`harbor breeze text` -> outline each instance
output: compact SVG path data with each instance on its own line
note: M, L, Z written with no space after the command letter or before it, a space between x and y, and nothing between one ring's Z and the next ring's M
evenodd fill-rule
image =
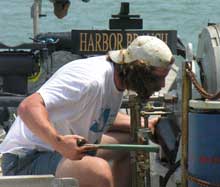
M123 33L117 32L113 33L103 32L99 33L81 32L79 36L80 36L80 42L79 51L82 52L106 52L110 50L115 50L125 48L139 35L144 35L144 33ZM149 35L158 37L166 43L168 43L168 33L166 32L153 32L149 34L147 35Z

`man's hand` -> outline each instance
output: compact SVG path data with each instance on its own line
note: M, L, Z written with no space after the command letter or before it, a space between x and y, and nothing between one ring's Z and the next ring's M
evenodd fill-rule
M148 128L152 129L151 130L152 134L154 134L156 125L157 125L160 119L160 117L153 117L155 118L150 118L148 121Z
M58 136L57 139L57 143L55 148L60 154L66 158L70 159L71 160L79 160L83 158L86 154L87 151L96 150L97 148L98 147L88 146L79 146L77 145L77 141L78 139L85 140L85 142L87 142L83 137L76 135L66 135L62 136Z

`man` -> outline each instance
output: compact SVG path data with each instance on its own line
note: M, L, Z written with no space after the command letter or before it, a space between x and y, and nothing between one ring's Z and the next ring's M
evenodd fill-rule
M54 14L55 14L57 18L61 19L67 15L68 11L69 8L71 3L70 2L69 0L49 0L53 3L54 9Z
M129 116L118 113L122 99L124 90L129 89L135 91L143 98L147 98L155 91L157 91L164 86L165 78L169 71L174 59L170 50L166 44L158 38L149 36L139 36L129 45L127 49L115 51L111 51L106 55L77 60L69 63L60 68L38 91L22 101L18 109L18 115L9 132L0 147L0 151L3 153L2 164L3 175L53 174L57 177L74 177L78 179L80 183L80 187L128 187L130 183L129 153L100 150L93 156L89 155L90 151L96 149L92 146L77 146L77 139L85 140L89 143L130 143L130 121ZM157 121L153 120L149 122L152 127ZM109 165L109 160L113 160L111 168Z
M68 8L69 10L70 4L71 4L69 0L49 0L53 3L54 9L54 13L57 18L61 19L65 17L68 13ZM88 0L81 0L86 3L90 1Z

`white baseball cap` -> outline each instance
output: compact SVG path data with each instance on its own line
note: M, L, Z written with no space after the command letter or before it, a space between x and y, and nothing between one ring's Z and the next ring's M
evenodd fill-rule
M139 60L143 61L147 65L155 66L156 67L167 68L172 64L173 60L173 56L171 51L165 42L164 42L158 38L153 36L138 36L137 38L133 40L129 46L125 49L117 50L113 51L109 51L109 56L113 62L117 63L118 64L124 64Z

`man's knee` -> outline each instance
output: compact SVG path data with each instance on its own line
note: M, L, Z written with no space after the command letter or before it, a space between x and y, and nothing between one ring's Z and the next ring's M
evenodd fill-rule
M92 187L112 187L113 185L113 178L111 168L108 162L103 159L96 157L87 156L82 159L83 160L77 161L73 161L66 159L62 161L57 169L56 176L59 177L73 177L78 179L81 187L90 185Z
M96 178L98 186L103 187L103 186L108 187L112 187L113 185L113 178L111 168L108 162L102 159L101 159L97 162L95 170L93 170L94 174L94 178Z

